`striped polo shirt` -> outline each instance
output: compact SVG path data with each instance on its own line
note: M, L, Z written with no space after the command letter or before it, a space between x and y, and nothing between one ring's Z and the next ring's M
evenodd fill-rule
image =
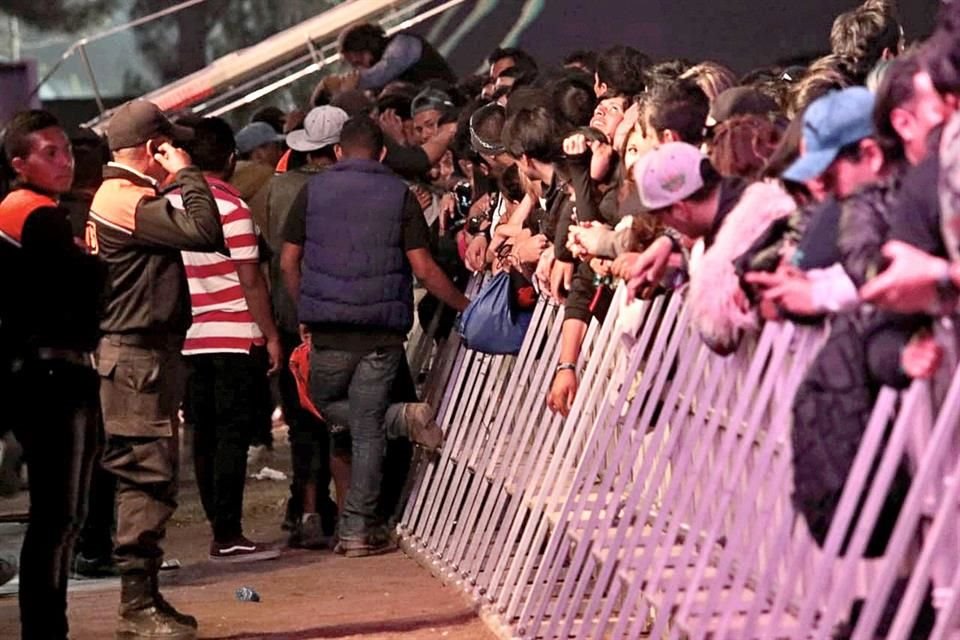
M258 235L250 210L234 187L213 177L206 177L220 212L225 244L231 255L216 253L182 252L190 296L193 322L187 333L182 352L186 355L217 353L249 353L252 346L265 344L263 334L251 315L241 287L236 267L237 263L259 264ZM174 192L167 196L176 207L183 208L180 193Z

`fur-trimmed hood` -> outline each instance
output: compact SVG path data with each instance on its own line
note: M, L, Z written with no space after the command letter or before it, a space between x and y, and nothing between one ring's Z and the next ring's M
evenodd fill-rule
M758 327L756 311L749 307L732 262L745 253L772 222L789 215L798 208L796 203L776 180L752 183L744 192L740 200L724 221L712 246L705 253L691 276L688 298L695 324L705 342L713 351L725 355L736 349L745 331L756 331Z

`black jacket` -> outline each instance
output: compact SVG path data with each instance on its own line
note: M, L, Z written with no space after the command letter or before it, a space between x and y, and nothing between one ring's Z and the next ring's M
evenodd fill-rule
M105 312L101 322L103 333L184 335L191 324L191 308L181 251L227 251L223 245L222 227L217 205L202 173L196 167L186 167L175 176L173 182L182 195L184 209L178 209L159 193L156 185L147 177L123 166L111 163L104 170L104 182L94 197L89 218L93 233L87 236L92 242L90 250L107 265L108 289Z

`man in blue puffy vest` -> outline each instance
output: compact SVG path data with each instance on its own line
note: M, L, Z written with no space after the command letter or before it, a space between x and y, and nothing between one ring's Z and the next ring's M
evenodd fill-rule
M299 239L288 224L281 260L289 292L299 292L299 319L311 334L312 346L310 374L311 397L323 415L347 413L352 442L352 460L350 488L340 521L337 551L352 557L378 553L389 546L387 531L375 514L380 492L383 459L386 444L385 421L391 391L403 354L403 344L413 323L413 276L438 299L461 312L469 304L434 261L429 252L429 234L421 208L405 183L381 163L386 151L380 126L364 115L346 121L335 149L338 163L309 180L306 191L306 219Z

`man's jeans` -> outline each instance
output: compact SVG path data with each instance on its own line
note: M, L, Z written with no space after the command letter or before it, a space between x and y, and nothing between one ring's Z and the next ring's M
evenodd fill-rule
M342 351L315 347L311 355L310 384L312 398L321 413L326 413L333 405L345 399L349 402L349 426L352 439L351 482L340 524L340 536L344 538L361 538L378 524L376 513L382 477L382 468L386 445L385 418L393 385L403 354L402 347L381 348L369 353Z

